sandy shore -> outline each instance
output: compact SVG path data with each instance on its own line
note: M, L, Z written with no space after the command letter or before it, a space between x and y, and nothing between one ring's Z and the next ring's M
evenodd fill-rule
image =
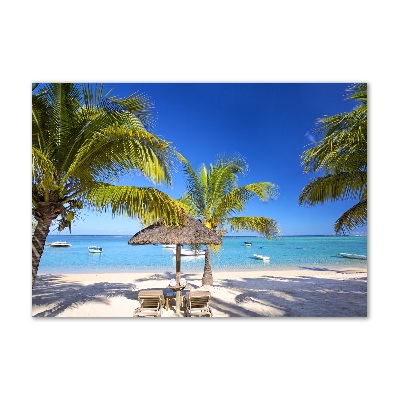
M211 305L214 317L367 317L367 269L363 267L357 268L335 269L330 266L322 266L317 269L300 268L288 271L279 271L213 272L214 285L207 289L211 291L212 297ZM115 273L91 274L38 275L32 293L32 315L39 317L132 317L134 311L139 305L137 298L138 291L144 289L166 288L174 273ZM193 290L200 288L202 274L183 274ZM164 310L162 317L174 317L175 301L171 300L171 310Z

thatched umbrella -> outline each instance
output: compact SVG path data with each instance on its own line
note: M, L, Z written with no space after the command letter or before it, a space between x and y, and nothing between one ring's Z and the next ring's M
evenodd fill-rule
M199 220L194 219L193 217L187 216L185 225L174 227L166 227L162 222L158 222L145 228L134 235L127 243L133 245L156 244L176 244L176 281L178 288L176 292L176 313L179 313L180 303L180 275L181 253L181 246L185 244L189 245L206 244L221 244L222 240L218 235L209 229Z

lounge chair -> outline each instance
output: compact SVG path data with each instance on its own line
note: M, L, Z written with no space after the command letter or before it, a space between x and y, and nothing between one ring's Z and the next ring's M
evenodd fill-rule
M202 291L196 290L198 291L192 291L187 293L185 297L185 317L191 317L192 315L201 316L205 316L212 317L212 310L209 304L209 302L212 294L208 291Z
M162 290L143 290L138 292L138 298L140 305L135 311L133 317L141 317L152 316L157 317L161 316L162 311L165 301L164 295Z

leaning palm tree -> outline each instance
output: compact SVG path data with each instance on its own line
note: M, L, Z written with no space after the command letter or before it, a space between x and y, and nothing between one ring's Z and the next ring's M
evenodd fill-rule
M186 191L179 201L188 213L200 219L208 228L222 236L230 229L233 231L248 230L259 233L268 238L275 236L279 233L276 221L267 217L238 216L250 200L257 197L263 201L276 197L277 190L274 184L267 182L258 182L238 187L238 174L245 174L248 169L248 165L243 158L239 156L227 158L223 157L219 158L215 165L210 164L208 169L203 163L196 172L187 160L179 156L184 165L184 172L187 178L187 187ZM206 245L204 273L203 272L202 285L213 285L213 280L210 258L210 245ZM219 247L213 246L213 250L217 252Z
M102 84L75 84L71 83L55 84L34 84L32 99L32 214L36 222L32 238L32 286L34 284L46 239L52 223L58 224L58 230L71 229L71 222L84 206L100 211L110 208L113 215L125 215L138 218L144 223L150 223L162 218L166 224L174 224L180 221L179 208L173 200L164 193L152 187L119 186L115 184L122 174L134 170L138 171L155 183L171 184L171 174L176 158L176 153L171 144L149 132L152 122L152 105L144 95L135 93L125 98L110 97L110 93L104 94Z
M311 180L302 191L299 197L299 204L310 205L324 204L329 201L340 200L353 200L358 201L354 205L338 218L334 225L335 234L343 233L352 229L365 225L367 221L367 83L351 85L348 89L350 93L347 99L353 99L359 102L351 112L346 112L320 119L317 122L316 134L323 137L311 148L304 151L301 157L305 173L313 173L322 171L323 175Z

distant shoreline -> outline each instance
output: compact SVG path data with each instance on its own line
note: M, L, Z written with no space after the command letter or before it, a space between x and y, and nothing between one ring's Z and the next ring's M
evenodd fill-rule
M352 270L358 270L366 273L368 269L367 261L361 260L354 260L354 262L346 264L322 265L309 266L307 265L273 265L260 263L258 267L239 268L236 266L212 266L212 272L217 274L232 273L257 274L261 272L267 273L274 272L272 273L289 272L312 271L316 272L321 271L340 272ZM125 269L112 268L103 270L95 269L92 271L85 270L84 272L41 272L39 266L38 275L88 275L135 274L175 274L174 267L169 266L153 268L155 266L148 265L141 268L130 267ZM198 274L203 272L204 266L195 268L181 264L181 270L182 276L185 274Z
M319 234L321 235L316 234L318 235L282 235L275 238L286 237L366 237L369 235L327 235ZM72 234L49 234L48 237L52 237L67 236L69 237L74 236L122 236L132 237L133 234L82 234L78 235ZM222 238L250 238L248 237L255 238L263 238L263 236L254 236L250 235L242 236L235 236L227 235Z

